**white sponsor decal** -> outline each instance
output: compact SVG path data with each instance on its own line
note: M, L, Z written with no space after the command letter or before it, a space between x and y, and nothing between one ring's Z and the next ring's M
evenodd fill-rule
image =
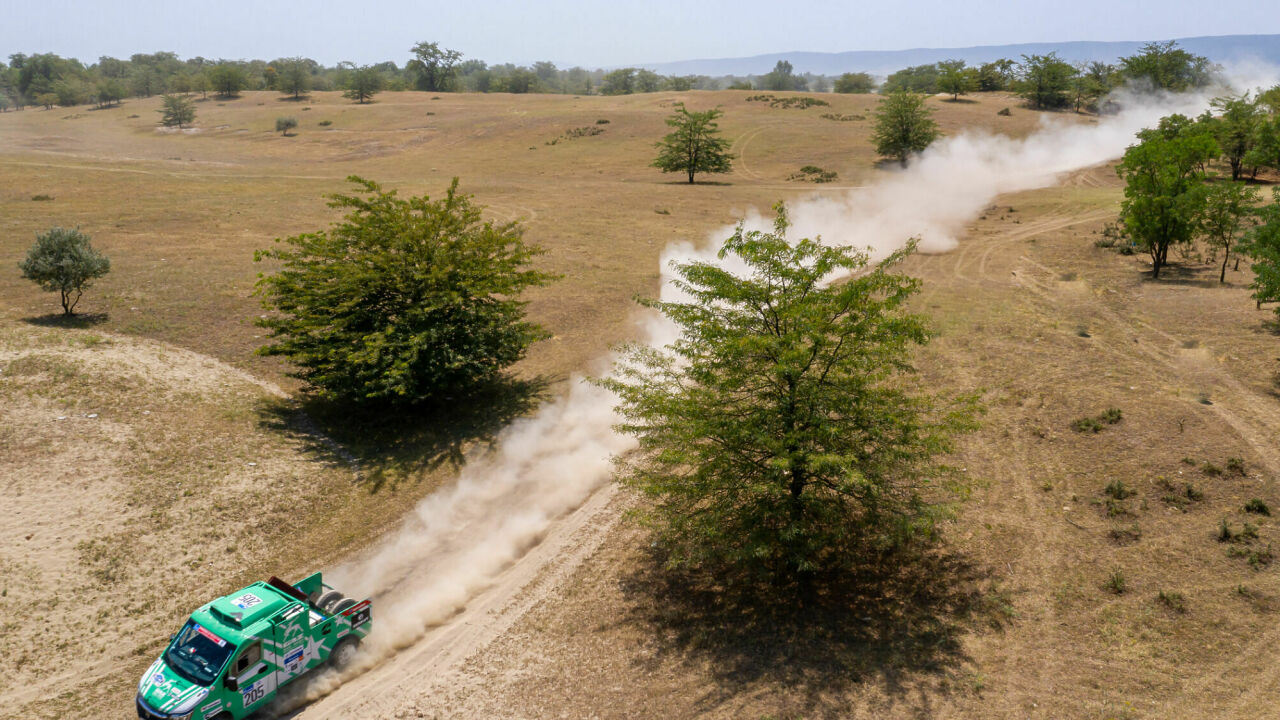
M261 598L251 593L247 593L233 600L231 603L242 610L246 610L262 602Z

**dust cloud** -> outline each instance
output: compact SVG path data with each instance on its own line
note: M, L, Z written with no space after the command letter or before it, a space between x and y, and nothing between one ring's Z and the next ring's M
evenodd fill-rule
M355 665L341 678L332 673L310 684L305 701L314 700L422 638L432 627L447 621L538 541L555 521L577 507L612 476L611 458L631 450L635 440L614 433L613 395L577 378L566 396L504 430L494 451L470 461L455 484L424 499L396 535L354 562L327 574L330 584L358 597L375 597L374 629ZM821 236L826 243L868 248L873 258L885 256L915 236L923 253L940 253L955 248L960 230L1000 194L1051 185L1063 174L1118 158L1137 132L1171 113L1200 114L1212 94L1116 97L1124 110L1090 123L1066 123L1047 114L1039 131L1023 139L970 131L940 140L905 169L892 171L877 184L835 196L814 196L788 202L793 238ZM672 282L671 264L697 260L716 263L719 244L734 231L731 226L714 232L704 243L675 242L662 254L664 300L680 297ZM675 326L656 315L645 319L645 341L659 347L675 339ZM1252 68L1235 87L1250 88L1274 84L1277 72ZM751 210L742 220L748 229L771 229L772 216Z

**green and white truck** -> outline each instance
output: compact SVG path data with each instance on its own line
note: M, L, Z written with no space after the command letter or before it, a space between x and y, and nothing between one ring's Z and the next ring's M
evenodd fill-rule
M292 586L275 576L199 607L140 680L136 700L137 715L144 720L241 720L267 705L285 684L326 663L340 670L349 663L372 626L370 600L353 600L325 585L319 572Z

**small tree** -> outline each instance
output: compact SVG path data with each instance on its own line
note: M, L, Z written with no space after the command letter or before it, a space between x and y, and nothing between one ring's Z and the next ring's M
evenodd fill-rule
M1212 125L1222 156L1226 158L1230 166L1233 181L1239 180L1242 174L1245 161L1258 141L1257 133L1262 117L1257 101L1247 93L1238 97L1231 96L1219 97L1211 101L1212 107L1220 112L1220 116L1214 119Z
M762 89L774 91L806 90L807 84L803 77L795 76L792 64L784 60L779 60L772 71L764 75L759 82Z
M1258 308L1265 302L1280 302L1280 189L1273 189L1273 202L1262 207L1257 212L1258 224L1247 232L1237 250L1254 261L1251 268L1256 276L1251 286ZM1275 310L1280 316L1280 305Z
M443 200L420 197L402 199L373 182L352 176L362 196L333 195L329 206L349 211L342 221L329 229L278 240L279 247L257 253L255 259L279 261L279 272L261 277L256 287L266 306L276 312L257 323L271 331L272 344L258 350L261 354L286 356L299 368L294 374L323 396L353 403L409 403L461 393L495 377L525 355L530 344L546 336L542 329L524 319L523 289L547 283L552 277L528 267L540 250L525 243L517 223L499 224L482 220L482 208L457 191L456 177Z
M222 62L209 69L208 77L211 87L222 97L229 98L238 94L247 85L247 76L243 68L236 64L228 62Z
M276 119L275 128L277 132L281 132L282 134L287 136L290 130L294 129L298 126L298 122L296 118L290 116L288 117L280 117Z
M855 73L844 73L837 78L833 86L833 92L843 94L865 94L873 92L876 86L875 80L868 73L862 72Z
M384 81L382 73L375 68L367 65L351 70L345 78L345 89L343 96L348 99L354 100L361 104L370 101L374 95L382 90Z
M1254 212L1259 199L1257 190L1241 183L1223 182L1208 187L1198 226L1199 233L1215 252L1221 250L1223 255L1220 273L1220 283L1225 283L1225 273L1231 253L1246 226L1246 221Z
M1130 237L1147 250L1152 260L1153 278L1158 279L1161 268L1167 263L1169 248L1173 245L1188 242L1195 231L1204 206L1205 194L1203 164L1218 153L1216 142L1204 133L1186 132L1169 137L1169 131L1146 130L1139 133L1140 142L1127 149L1116 172L1126 180L1125 197L1120 216Z
M872 137L879 155L896 159L905 167L910 156L927 148L938 136L939 132L931 111L926 105L924 96L905 92L895 92L881 100L875 114L876 119Z
M172 94L164 94L162 98L162 108L156 112L162 113L161 124L167 127L175 127L182 128L194 122L195 116L195 110L193 100L187 96Z
M674 113L664 121L675 130L655 145L660 149L659 155L650 165L665 172L683 172L687 174L688 182L692 184L697 173L730 173L733 155L728 152L729 142L720 136L716 119L723 114L719 109L696 112L689 111L683 103L676 103Z
M26 257L19 265L23 277L37 283L43 291L59 291L64 315L72 315L84 291L91 285L92 281L107 274L110 269L109 259L91 246L90 237L76 229L54 227L45 233L37 236L36 242L29 250Z
M930 538L935 519L944 514L948 471L935 460L950 448L954 433L972 428L976 403L971 397L952 404L918 392L911 382L911 350L931 337L923 317L906 312L907 302L918 290L920 281L892 272L911 251L908 247L873 266L862 250L825 245L818 239L789 240L786 210L779 204L773 233L737 229L720 250L720 259L732 258L732 272L723 263L693 262L676 266L676 286L689 298L684 302L641 301L675 322L680 337L665 348L628 345L613 377L600 382L619 394L620 431L637 436L640 450L619 460L622 480L652 498L650 517L672 565L702 567L803 589L826 573L839 573L907 545Z
M275 89L282 94L292 95L295 100L306 94L310 88L310 75L308 62L302 58L296 57L275 64L276 72Z
M952 101L958 101L959 95L966 94L977 87L976 77L974 72L970 69L966 68L964 60L953 60L937 63L940 71L937 83L939 91L953 95Z
M415 83L418 90L434 92L445 92L453 90L458 63L462 56L460 52L441 47L436 42L419 42L410 50L415 57L406 64L406 69L415 76Z

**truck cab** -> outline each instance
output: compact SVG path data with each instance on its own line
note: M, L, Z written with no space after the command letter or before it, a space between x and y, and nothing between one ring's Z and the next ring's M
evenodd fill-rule
M362 638L371 630L371 602L347 599L324 584L319 572L292 586L276 577L266 582L258 582L197 608L140 680L136 701L137 716L145 720L240 720L271 702L280 687L327 663L342 669L353 657Z

